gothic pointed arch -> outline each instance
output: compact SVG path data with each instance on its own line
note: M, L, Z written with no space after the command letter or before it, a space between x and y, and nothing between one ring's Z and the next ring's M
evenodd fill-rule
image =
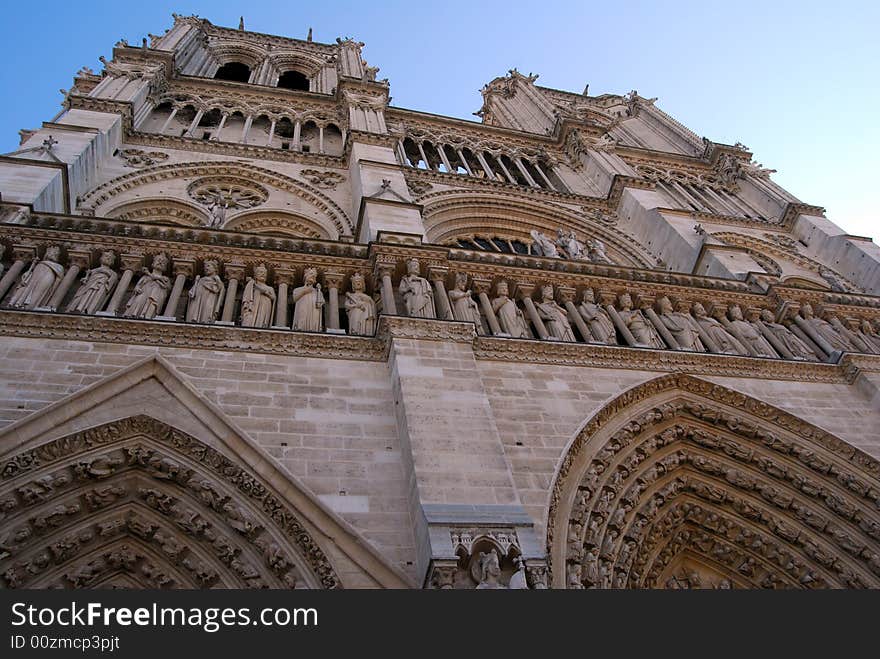
M537 228L554 240L558 228L574 230L582 240L599 239L605 244L607 254L615 264L639 267L654 267L656 260L631 237L612 227L601 225L564 206L513 194L486 194L464 189L453 189L426 194L418 199L424 207L423 215L426 234L425 241L436 244L455 244L456 239L490 238L494 237L531 242L530 231Z
M317 500L309 490L281 468L184 380L162 357L152 356L4 428L0 437L0 583L10 588L126 586L157 588L278 588L407 587L409 582L346 523Z
M334 231L333 239L352 234L353 227L347 214L335 201L312 185L268 169L232 161L210 161L167 164L143 168L117 177L94 188L79 200L78 208L90 211L99 216L105 215L108 209L116 208L131 200L135 190L144 195L143 191L176 180L196 180L191 186L200 181L238 181L242 189L256 189L257 199L263 196L261 203L266 200L261 191L267 195L274 189L293 195L313 214L322 218ZM243 208L252 208L246 204Z
M165 223L183 226L203 226L209 224L209 217L205 209L190 201L173 199L165 197L150 197L129 201L125 201L105 211L105 216L115 219L134 221L145 221L157 223Z
M728 388L687 375L677 374L660 377L624 392L589 419L569 445L555 476L547 519L547 546L551 557L554 587L574 588L715 587L859 588L880 586L880 462L825 431L771 405Z
M334 227L328 226L319 219L308 218L282 210L263 209L259 210L242 212L229 219L223 228L231 230L283 237L322 239L330 239L335 233Z

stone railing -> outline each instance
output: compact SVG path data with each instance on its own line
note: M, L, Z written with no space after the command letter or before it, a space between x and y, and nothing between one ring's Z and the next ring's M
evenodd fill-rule
M809 362L836 362L843 352L880 354L880 315L877 298L776 286L762 293L739 281L539 257L485 254L418 243L407 237L390 236L370 245L299 239L270 238L226 231L172 227L84 217L34 214L0 226L0 237L5 253L0 290L0 309L208 325L226 328L262 329L369 337L376 335L380 314L472 324L476 337L547 342L547 347L580 344L598 349L631 348Z

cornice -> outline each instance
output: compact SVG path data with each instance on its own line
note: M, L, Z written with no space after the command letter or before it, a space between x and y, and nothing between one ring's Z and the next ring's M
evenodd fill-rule
M439 321L428 319L381 315L379 320L378 337L385 340L398 339L410 339L464 343L471 344L476 336L474 323L447 321Z
M751 379L766 379L811 382L852 383L858 369L857 365L828 364L771 359L664 350L655 350L603 345L484 337L476 337L473 351L478 360L620 369L688 374L703 376L736 377Z
M64 338L70 340L202 349L364 361L386 361L386 342L380 338L248 328L117 318L82 316L72 314L0 310L0 335L33 338Z

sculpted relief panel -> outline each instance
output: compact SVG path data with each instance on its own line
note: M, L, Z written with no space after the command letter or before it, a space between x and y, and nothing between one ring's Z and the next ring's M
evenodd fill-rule
M0 473L0 576L8 588L73 588L98 587L115 582L122 574L128 586L148 588L340 588L340 583L325 555L283 501L244 468L193 438L148 417L133 417L57 440L5 460Z

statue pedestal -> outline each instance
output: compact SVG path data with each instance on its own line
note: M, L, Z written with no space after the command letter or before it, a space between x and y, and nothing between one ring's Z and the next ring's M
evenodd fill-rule
M166 316L162 315L164 316L156 316L152 319L154 320L163 321L167 321L176 322L177 320L176 316Z
M346 330L342 329L337 329L329 328L324 331L329 334L346 335Z

